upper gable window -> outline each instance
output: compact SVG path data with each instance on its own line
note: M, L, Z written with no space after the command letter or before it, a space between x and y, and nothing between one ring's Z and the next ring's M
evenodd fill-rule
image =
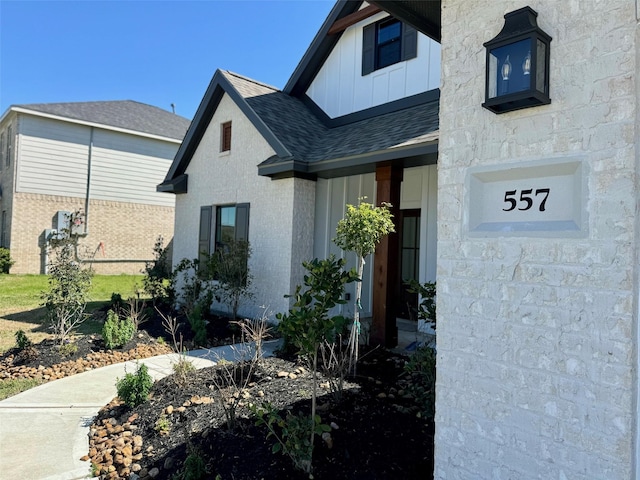
M363 43L362 76L366 75L376 70L417 57L417 31L412 27L393 18L389 17L378 22L369 25L363 28Z
M225 152L230 151L231 147L231 133L232 131L231 126L232 126L231 122L224 122L221 127L221 152Z

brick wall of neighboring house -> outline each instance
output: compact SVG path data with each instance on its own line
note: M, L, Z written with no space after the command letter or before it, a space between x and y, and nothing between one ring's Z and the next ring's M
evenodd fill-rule
M637 426L638 216L638 27L634 1L544 1L442 0L442 82L438 176L438 360L435 452L435 478L441 480L511 479L602 480L636 478L635 440ZM467 234L466 183L469 167L505 165L542 159L580 161L586 173L586 196L581 200L589 218L584 238L562 238L555 235L474 237ZM551 36L550 105L496 115L481 107L485 98L485 43L501 31L504 14L527 5L538 12L538 25Z
M79 257L89 260L95 253L94 271L101 274L139 274L144 267L144 261L153 259L153 249L157 236L162 235L167 246L173 237L174 208L168 207L98 200L90 202L88 217L88 235L80 240ZM59 196L15 193L13 207L14 220L11 238L11 256L16 262L10 273L43 273L45 265L44 230L54 228L53 219L57 211L85 210L83 199Z

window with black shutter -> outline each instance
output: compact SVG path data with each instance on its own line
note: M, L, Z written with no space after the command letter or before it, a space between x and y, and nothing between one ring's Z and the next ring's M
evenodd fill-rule
M392 18L387 18L363 28L362 76L366 75L376 70L417 57L417 31L412 27Z

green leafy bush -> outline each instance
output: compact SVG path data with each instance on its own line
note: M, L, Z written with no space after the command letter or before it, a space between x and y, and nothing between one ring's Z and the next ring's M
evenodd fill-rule
M154 260L146 263L144 270L143 286L145 290L152 298L154 306L159 302L166 300L170 300L173 295L173 290L171 286L172 273L168 247L164 248L164 240L162 236L158 236L153 249L154 255Z
M107 311L107 320L106 320L102 330L102 335L105 345L108 349L119 348L123 347L127 342L133 338L136 330L135 323L129 318L122 319L112 310Z
M204 274L217 281L215 292L222 302L228 306L232 319L236 320L238 310L242 301L253 298L253 293L251 289L253 277L249 269L248 264L251 253L250 242L239 240L229 242L221 249L216 250L208 259Z
M427 282L421 284L413 278L405 283L408 292L420 295L421 302L418 306L417 315L418 319L430 323L435 330L436 326L436 282Z
M32 342L28 338L23 330L18 330L15 334L16 344L18 349L23 350L31 346L32 346Z
M197 450L191 450L186 458L183 466L180 472L179 472L172 478L175 480L202 480L208 478L208 469L203 457ZM216 476L216 480L220 478L220 476Z
M68 357L72 356L77 353L78 349L78 348L77 344L73 342L65 341L66 342L60 345L59 346L59 353L64 357Z
M313 445L312 436L320 435L331 430L331 426L321 423L321 417L315 414L312 425L309 421L309 417L301 413L295 415L287 411L285 419L270 403L265 403L259 408L254 406L250 407L257 419L255 425L265 425L269 432L266 438L273 437L278 441L272 447L272 453L281 452L291 458L295 467L306 472L310 472L313 452ZM310 431L313 424L313 433Z
M207 302L199 302L193 307L192 311L187 313L187 318L192 330L194 334L194 342L196 346L207 346L207 338L206 325L202 313L203 307L203 303Z
M0 247L0 274L8 274L12 265L15 263L10 256L10 250L4 247Z
M122 399L125 403L131 407L135 407L145 402L149 395L153 382L153 378L149 375L147 366L139 363L135 374L130 373L126 373L125 377L117 380L116 385L118 397Z
M423 347L415 351L403 368L410 378L407 390L411 393L415 400L420 415L429 418L433 418L435 411L435 392L436 370L436 354L435 349L428 347Z

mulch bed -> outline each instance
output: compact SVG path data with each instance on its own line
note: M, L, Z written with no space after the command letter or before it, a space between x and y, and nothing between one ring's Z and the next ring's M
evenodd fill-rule
M289 358L263 359L244 389L217 389L214 381L220 374L220 366L199 370L179 380L174 374L155 383L149 401L133 409L116 399L100 411L90 430L90 450L84 460L91 460L100 478L152 479L191 478L184 476L185 461L190 453L196 453L206 464L207 473L203 478L230 480L342 479L359 480L431 479L433 468L433 421L416 415L415 401L406 392L409 380L403 369L406 359L380 348L369 353L358 366L358 375L347 382L341 399L332 394L325 379L320 380L318 413L323 423L332 425L329 442L316 437L312 476L295 469L289 457L272 451L274 437L268 438L265 426L257 426L248 405L268 402L282 412L309 413L313 379L308 369ZM0 378L38 378L47 381L113 363L169 352L169 345L157 342L160 335L168 340L160 317L156 316L142 325L141 329L129 343L119 350L106 350L99 334L73 339L78 350L65 357L51 340L42 342L25 351L9 350L0 356ZM239 336L238 328L223 317L210 317L207 331L209 346L233 343ZM239 396L235 427L228 428L221 400L235 394ZM185 345L189 347L192 333L183 318L180 330ZM164 433L156 426L161 415L167 420L168 430Z
M183 478L185 458L192 452L196 452L207 466L207 478L246 480L310 479L307 474L295 469L287 456L271 452L275 439L266 437L267 431L264 426L256 426L248 405L269 402L279 410L309 413L312 388L312 374L299 364L280 358L263 359L248 387L238 392L242 399L236 412L237 422L233 429L227 428L220 392L213 381L222 366L202 369L179 382L173 375L155 383L149 401L133 409L116 401L103 409L95 420L92 428L90 460L101 467L102 478L128 478L132 470L139 479ZM370 480L431 479L433 467L433 421L416 416L413 399L405 392L407 379L402 372L405 359L381 349L373 352L360 364L358 375L346 384L342 399L336 399L329 391L328 384L322 380L319 401L319 413L323 423L332 425L330 445L317 436L314 455L312 479L365 479ZM127 461L115 445L119 435L105 432L105 424L112 430L130 431L129 436L138 438L139 446L129 450L133 459ZM157 425L162 416L168 426L166 432L161 432ZM234 393L232 389L221 392L227 397ZM106 443L107 449L99 449Z

